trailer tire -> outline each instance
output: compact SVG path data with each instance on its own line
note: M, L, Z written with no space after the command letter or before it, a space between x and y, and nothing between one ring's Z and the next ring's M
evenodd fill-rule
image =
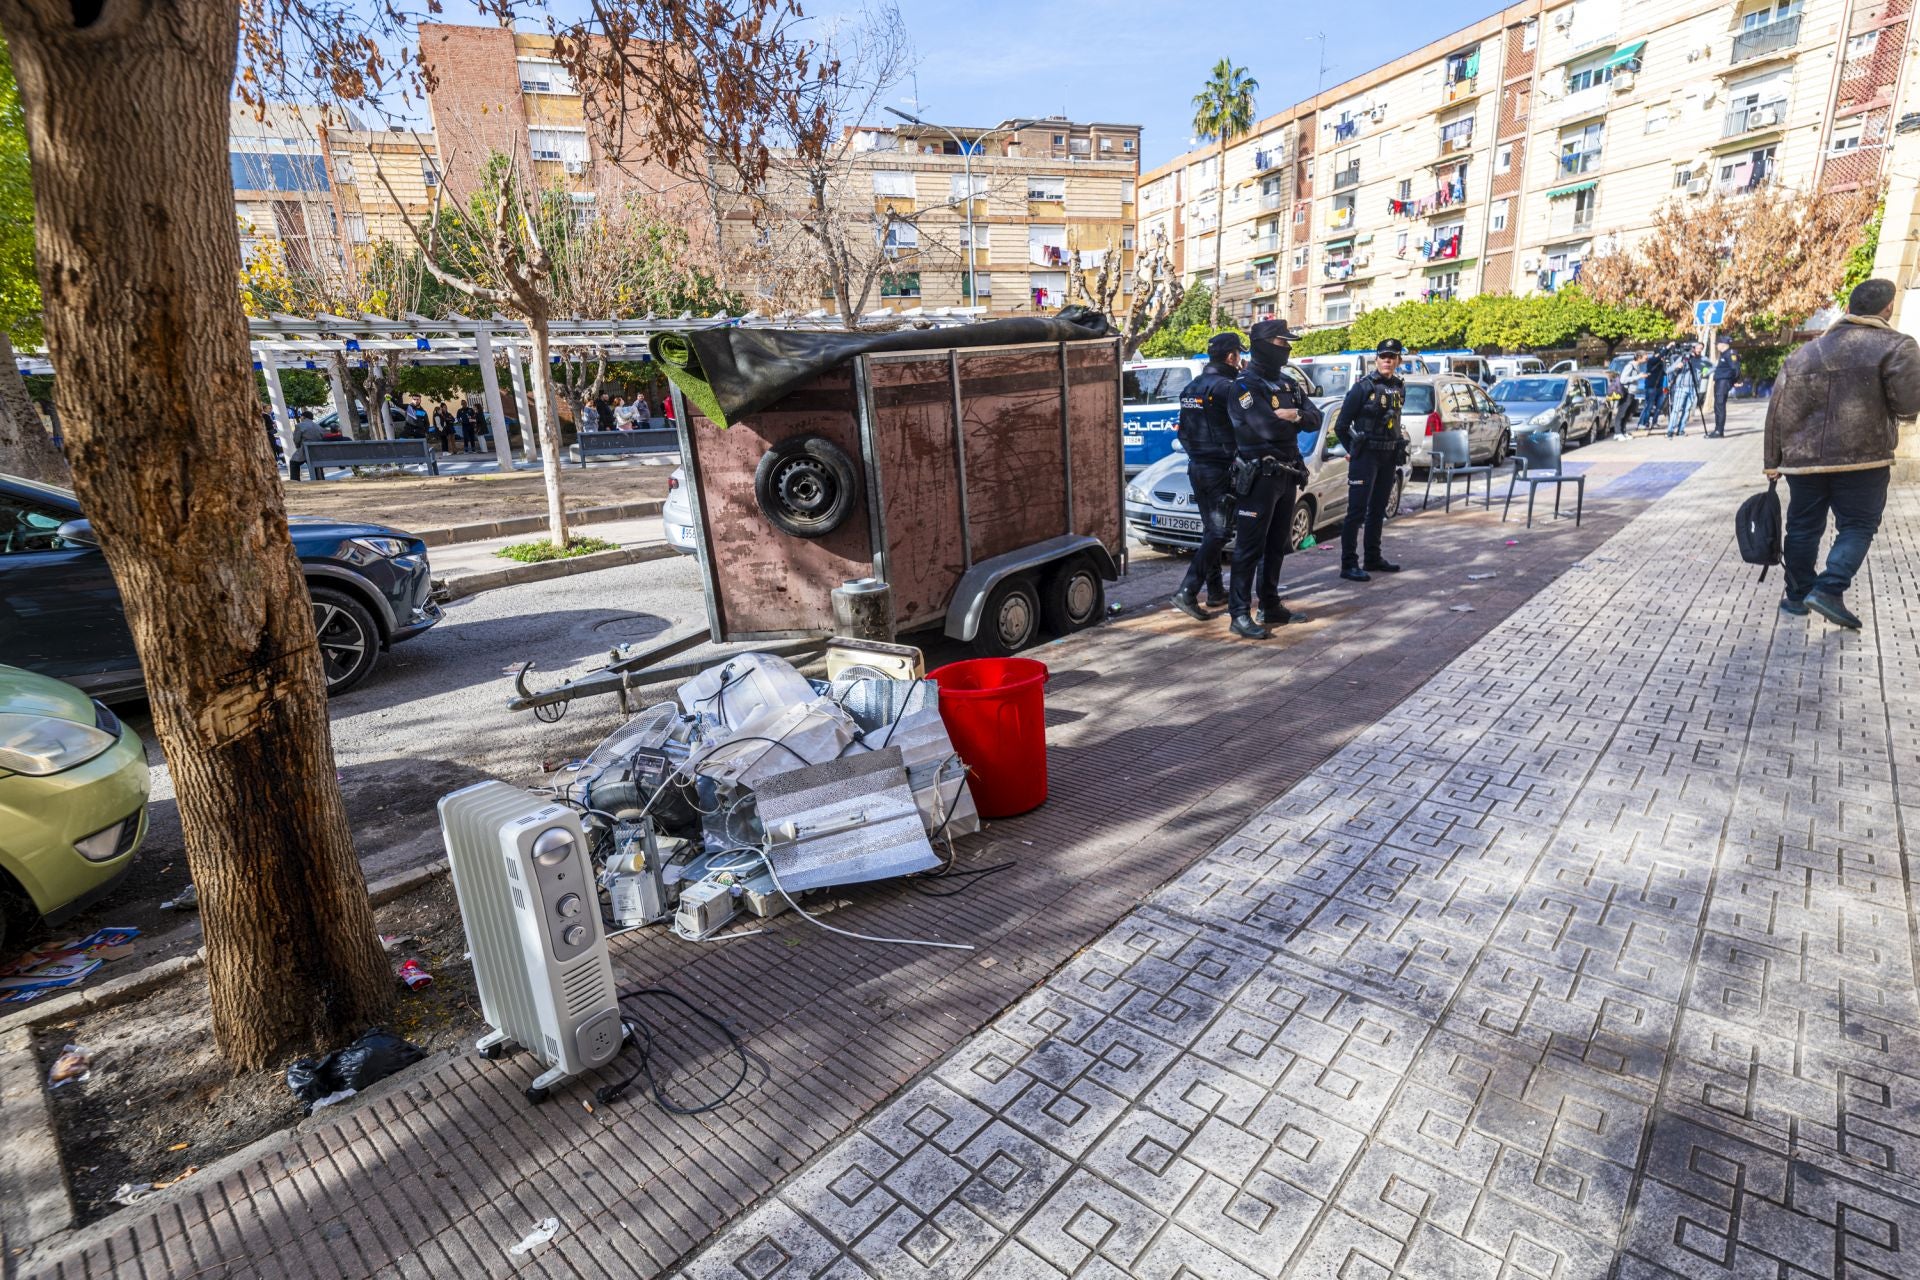
M1077 555L1053 567L1045 579L1042 601L1042 616L1047 630L1057 636L1065 636L1084 629L1100 621L1105 611L1104 581L1090 556Z
M771 447L756 468L754 487L758 506L775 527L792 536L813 539L831 534L851 516L859 496L859 474L851 459L837 445L817 435L793 437Z
M996 585L988 595L972 645L976 654L983 657L1009 657L1033 644L1039 637L1042 618L1040 599L1031 578L1023 574L1008 577Z

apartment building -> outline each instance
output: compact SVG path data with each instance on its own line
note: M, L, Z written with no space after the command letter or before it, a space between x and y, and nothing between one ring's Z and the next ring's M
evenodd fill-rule
M1141 184L1142 235L1167 234L1183 275L1209 279L1219 238L1221 296L1237 321L1281 313L1302 324L1335 324L1406 299L1549 291L1575 279L1588 256L1638 241L1666 202L1748 192L1767 182L1833 189L1879 180L1908 57L1910 0L1539 0L1515 6L1263 120L1231 148L1203 147L1145 174Z
M432 218L440 190L439 157L434 134L397 128L378 130L322 126L320 140L326 159L341 236L350 253L364 253L369 246L386 240L405 247L413 242L408 220L424 230Z
M326 157L318 136L326 117L316 108L274 104L262 112L236 101L230 105L230 168L243 259L251 261L264 241L279 241L288 269L309 274L338 267L344 260Z
M1117 261L1125 302L1135 251L1135 190L1138 177L1140 127L1045 118L1004 122L989 128L911 124L854 128L830 197L852 236L861 222L873 220L876 247L886 259L878 295L867 308L899 311L920 307L975 307L994 315L1055 311L1068 303L1068 260L1075 251L1086 271ZM791 169L777 162L766 183L770 206L797 218L807 202ZM752 238L763 243L774 233L744 209L728 221L727 234L735 245ZM818 306L837 312L838 300L822 294Z

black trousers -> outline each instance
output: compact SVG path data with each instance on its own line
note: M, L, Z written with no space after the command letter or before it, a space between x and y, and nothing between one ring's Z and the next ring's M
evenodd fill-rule
M1235 502L1235 543L1229 593L1229 613L1235 617L1251 615L1258 576L1258 601L1263 609L1280 605L1279 578L1283 559L1291 547L1291 520L1297 492L1297 478L1291 471L1259 476L1250 492Z
M1232 530L1233 502L1228 476L1230 460L1206 460L1194 458L1189 460L1187 468L1198 515L1202 523L1202 540L1183 579L1180 590L1198 595L1204 586L1218 592L1221 581L1221 555Z
M1731 383L1716 383L1714 390L1714 430L1716 434L1724 435L1726 422L1728 401L1732 388Z
M1355 547L1363 542L1365 562L1372 563L1382 560L1381 533L1387 505L1398 474L1394 450L1372 450L1363 448L1350 458L1347 505L1341 531L1343 568L1361 563Z

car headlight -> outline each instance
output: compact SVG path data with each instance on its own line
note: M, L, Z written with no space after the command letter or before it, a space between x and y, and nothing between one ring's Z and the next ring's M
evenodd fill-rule
M1557 415L1557 410L1548 410L1535 415L1528 420L1529 425L1536 426L1550 426L1555 422Z
M1145 491L1136 486L1128 485L1125 491L1126 501L1136 503L1144 503L1148 500Z
M356 537L348 540L354 545L371 552L380 557L392 559L408 554L411 549L411 543L407 540L397 538L377 536L373 537Z
M102 754L114 745L116 737L95 727L61 719L18 713L0 713L0 769L31 776L48 776L77 766Z

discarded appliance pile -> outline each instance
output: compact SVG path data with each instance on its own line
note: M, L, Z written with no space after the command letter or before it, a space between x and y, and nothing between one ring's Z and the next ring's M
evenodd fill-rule
M677 700L647 708L599 745L556 793L576 808L608 901L609 930L667 923L682 939L711 940L742 914L769 919L817 890L933 871L945 861L932 844L979 829L966 772L941 720L936 682L925 678L921 654L912 647L836 639L826 647L827 680L809 680L781 657L749 652L709 668L677 689Z

